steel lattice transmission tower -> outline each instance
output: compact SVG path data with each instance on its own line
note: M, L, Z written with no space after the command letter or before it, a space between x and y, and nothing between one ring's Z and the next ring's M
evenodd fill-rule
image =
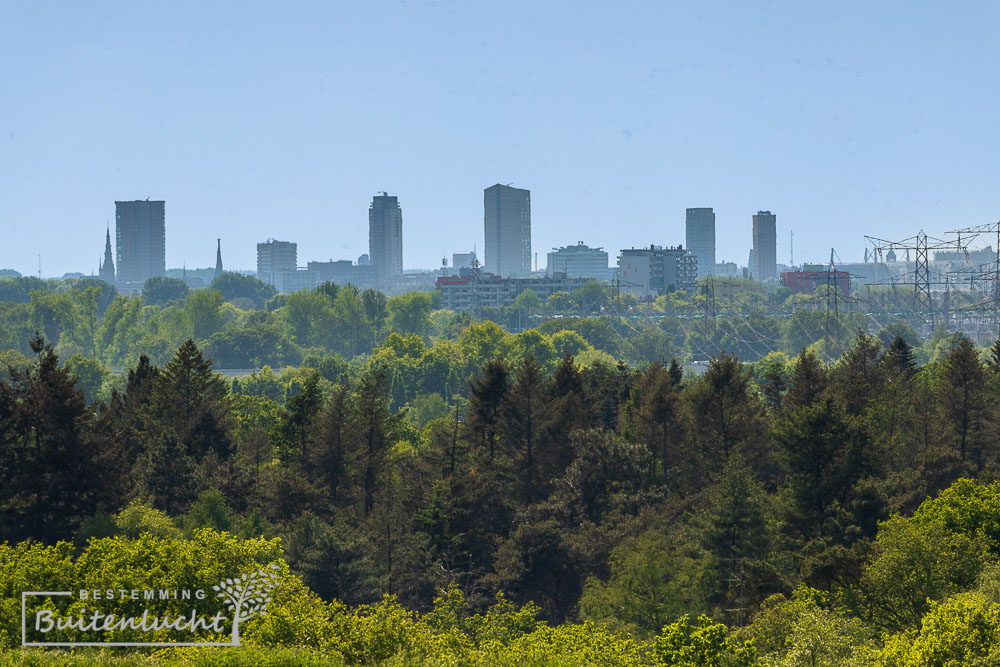
M971 279L978 279L992 282L988 297L983 302L967 307L965 310L981 313L991 313L998 327L998 337L1000 337L1000 222L996 222L968 227L948 232L950 234L956 234L960 240L964 237L968 242L980 235L990 234L995 236L995 260L975 267L970 271L959 272L969 275Z
M943 240L929 236L921 229L915 236L898 241L890 241L866 235L866 239L874 245L874 252L879 262L883 262L883 253L893 250L914 251L915 260L914 279L914 302L913 311L930 323L933 329L934 321L934 310L931 289L932 282L929 264L929 251L954 251L967 252L968 242L960 236L955 240ZM900 284L910 284L904 281Z

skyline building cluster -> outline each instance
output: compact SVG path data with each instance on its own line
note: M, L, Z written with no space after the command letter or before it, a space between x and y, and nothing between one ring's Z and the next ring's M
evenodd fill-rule
M587 246L584 242L554 248L548 254L544 275L607 281L617 278L625 289L644 295L661 294L667 289L688 289L702 276L735 274L735 263L716 263L716 217L713 207L699 207L685 210L685 245L663 246L653 244L621 250L615 266L609 266L609 255L603 248ZM369 207L369 253L353 260L309 261L305 268L298 265L297 243L270 238L257 245L257 277L284 292L310 288L327 281L380 288L421 284L418 278L404 276L402 210L398 197L383 191L373 196ZM484 189L484 261L480 263L474 250L453 252L451 272L472 269L504 278L526 278L538 274L538 266L532 267L530 190L497 183ZM149 200L116 201L116 257L112 259L110 233L107 229L104 257L99 264L99 276L127 291L138 291L149 277L165 275L165 201ZM755 280L777 279L776 244L776 216L769 211L760 211L752 217L753 244L747 274ZM217 239L216 266L209 278L222 274L221 239ZM446 275L449 270L446 258L437 274Z

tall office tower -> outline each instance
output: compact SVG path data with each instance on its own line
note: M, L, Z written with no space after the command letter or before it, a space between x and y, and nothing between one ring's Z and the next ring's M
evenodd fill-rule
M269 238L266 242L257 244L257 276L259 280L274 285L280 282L280 275L284 272L295 272L297 265L297 244L293 242L277 241Z
M752 263L753 279L759 281L777 277L776 246L776 216L769 211L759 211L753 218L753 246Z
M124 284L132 283L141 284L149 277L165 275L165 201L152 201L148 200L116 201L116 220L117 278L119 283Z
M713 208L686 208L686 248L698 256L698 278L714 273L715 265L715 216Z
M221 239L217 239L217 252L216 265L214 275L214 277L219 277L223 272L223 265L221 253Z
M99 275L101 279L110 284L114 285L116 280L115 273L115 268L113 260L110 239L110 232L108 228L106 232L106 244L103 262L100 266Z
M484 190L485 226L485 251L484 256L485 266L489 271L504 277L516 277L527 276L531 271L531 228L530 191L497 184Z
M396 196L389 196L384 191L374 196L369 211L369 251L371 264L376 266L379 279L401 275L403 271L402 230L402 212Z

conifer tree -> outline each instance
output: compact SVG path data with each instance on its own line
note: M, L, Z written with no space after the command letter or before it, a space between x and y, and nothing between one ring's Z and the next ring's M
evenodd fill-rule
M791 409L810 405L815 402L826 388L828 381L827 374L820 361L812 350L803 349L797 358L787 392L784 398L783 405L786 409Z
M514 381L505 395L501 420L505 442L515 470L520 471L522 479L522 497L529 504L540 498L540 488L546 483L539 473L539 459L546 455L542 445L541 431L545 418L545 378L541 367L530 355L525 357L515 371Z
M943 373L941 391L941 402L954 438L955 445L963 462L969 461L971 457L980 470L984 465L982 447L984 438L985 400L985 379L983 369L974 346L967 337L961 336L943 361Z
M648 477L651 481L658 477L661 484L668 485L672 445L683 441L683 428L680 401L669 370L658 362L650 365L640 377L633 389L626 415L628 429L635 440L648 449L651 455Z
M910 378L916 370L916 364L912 348L902 336L896 336L888 347L883 357L883 361L893 375L897 377Z
M335 507L343 501L345 494L341 487L345 482L351 406L349 399L350 386L346 384L337 386L329 406L319 415L315 445L308 453L305 460L310 476L316 477L326 488L331 505Z
M574 458L570 438L571 434L574 430L588 428L590 424L590 414L586 407L586 396L579 370L571 353L566 353L559 361L546 390L546 406L540 431L546 451L542 452L540 460L542 473L547 480L561 474Z
M323 396L319 384L319 375L314 371L307 376L300 391L288 399L282 411L280 429L283 441L282 459L286 461L303 459L309 456L312 442L314 425L323 403Z
M1000 338L998 338L990 348L988 363L988 365L993 372L1000 373Z
M350 431L355 440L354 447L356 464L359 469L363 494L363 513L366 517L374 508L376 489L387 456L403 420L402 413L393 414L390 410L386 394L387 384L387 374L384 367L378 366L367 374L359 383L353 403L352 427Z
M832 389L850 415L861 415L870 407L874 399L882 393L885 387L886 369L880 362L881 357L880 352L881 343L878 338L869 335L860 330L851 346L842 356L834 366L830 375Z
M470 400L469 407L470 425L474 432L478 431L482 437L482 446L489 451L490 460L494 458L495 450L496 432L502 403L509 386L509 370L502 359L496 359L486 363L480 376L470 381Z
M724 463L735 448L747 444L756 445L762 434L761 407L755 396L751 396L750 387L752 371L742 366L736 357L723 353L711 360L707 371L687 392L693 414L693 428L702 451L720 464Z
M168 363L155 377L149 401L149 421L156 421L158 425L149 424L150 430L159 431L165 428L172 429L178 441L183 444L188 455L198 462L208 451L213 451L223 458L229 455L231 448L231 423L227 403L228 388L225 379L212 372L211 361L205 358L192 340L188 339Z
M30 345L36 356L28 369L10 368L11 385L0 391L0 515L0 540L16 541L31 538L50 543L67 538L83 520L99 510L111 511L119 485L119 475L108 435L99 430L99 422L70 373L59 365L57 356L43 338L37 335Z
M146 430L145 420L148 416L148 406L154 382L160 370L151 364L149 359L144 353L135 368L129 369L124 394L113 388L107 412L112 436L127 465L133 466L139 454L142 431Z
M705 514L703 527L700 532L701 545L710 555L706 566L707 601L717 606L729 621L742 625L751 612L765 597L778 590L781 582L771 562L774 539L768 519L768 498L744 461L738 455L732 457L723 470L718 482L709 490L710 504Z

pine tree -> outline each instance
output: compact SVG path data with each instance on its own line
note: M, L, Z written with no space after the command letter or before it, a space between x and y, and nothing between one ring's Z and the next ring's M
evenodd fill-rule
M344 383L336 388L329 406L319 415L315 445L306 456L306 463L309 474L322 482L328 493L331 506L335 507L343 501L346 494L341 487L346 481L348 439L349 435L351 405L349 399L350 386Z
M141 434L146 428L145 419L148 415L148 406L154 382L159 372L156 366L151 365L149 358L143 353L136 367L129 370L124 393L120 394L117 389L113 389L106 414L110 422L110 429L116 444L128 468L134 466L140 450Z
M30 342L36 357L31 366L22 370L10 368L11 385L0 390L0 492L0 540L18 541L31 538L50 543L70 537L83 520L99 510L110 511L117 498L120 471L115 462L109 436L100 430L100 424L67 370L59 366L57 354L40 336Z
M540 460L542 473L547 480L561 474L573 459L573 453L570 437L574 430L590 427L590 415L586 407L586 396L579 370L571 354L566 353L556 366L553 376L546 389L546 405L540 430L541 438L545 445L545 451L541 452Z
M985 375L974 345L967 337L961 336L943 361L943 374L940 399L953 434L955 445L963 462L968 461L971 455L980 471L984 465L982 448L985 423Z
M784 398L783 406L786 410L810 405L815 402L826 388L828 380L826 371L813 351L804 348L797 358L787 392Z
M881 357L880 352L881 343L878 339L860 330L852 345L834 366L830 374L831 388L850 415L861 415L869 408L875 398L884 391L886 380L886 368L880 361Z
M783 451L787 470L787 491L790 498L788 522L800 536L808 539L814 536L831 537L832 532L827 524L835 505L846 506L852 488L856 481L867 476L877 476L881 471L865 432L854 418L846 414L842 406L828 397L813 404L791 410L774 430L774 437Z
M231 423L227 404L228 387L224 378L212 372L210 360L206 359L190 338L178 350L175 357L155 376L149 402L149 416L146 422L157 422L158 426L148 423L151 430L172 429L179 442L183 443L187 454L197 461L209 451L215 451L221 459L227 457L231 450Z
M283 441L282 454L281 458L285 461L299 460L309 457L313 436L314 425L323 404L323 396L319 384L319 375L314 371L307 376L303 384L301 391L288 399L282 411L280 429Z
M352 427L350 431L355 439L355 457L362 481L363 496L363 514L367 517L374 508L376 489L388 453L395 440L399 426L403 423L403 414L391 414L386 394L387 384L387 373L384 367L379 366L375 368L360 381L353 403Z
M495 451L496 431L502 403L509 386L509 370L502 359L496 359L486 363L480 377L470 381L470 394L469 405L470 427L482 435L482 446L488 450L490 459L493 459Z
M914 358L912 347L900 336L896 336L888 347L882 359L884 364L887 366L891 373L897 377L911 378L916 369L916 362Z
M705 580L708 587L706 599L719 608L728 622L742 624L765 597L779 589L781 583L771 562L774 539L768 519L768 498L748 467L739 456L733 456L726 465L719 480L709 492L710 502L700 534L701 544L709 555Z
M195 462L172 428L156 422L151 429L146 431L144 439L145 447L136 465L136 474L139 483L140 495L148 497L154 507L172 516L177 516L186 511L197 496L197 485L194 478Z
M651 455L648 477L651 481L657 477L658 468L660 484L669 485L669 476L672 444L682 442L683 435L680 400L669 371L660 362L650 365L637 381L625 413L628 430L636 441L648 449Z
M744 445L758 445L762 435L761 407L758 400L750 392L752 371L742 365L736 357L723 353L711 360L707 372L687 391L693 414L693 427L698 442L703 452L723 465L733 450ZM753 455L746 451L748 457Z
M1000 338L998 338L991 347L987 364L990 369L995 373L1000 373Z
M540 431L545 419L545 378L540 365L529 354L516 369L514 381L504 398L501 421L507 452L510 456L516 470L520 470L522 477L522 496L529 505L540 497L541 488L546 482L539 473L539 458L544 456Z
M680 389L683 379L683 370L678 362L676 358L672 358L669 365L668 370L672 385L676 389Z

